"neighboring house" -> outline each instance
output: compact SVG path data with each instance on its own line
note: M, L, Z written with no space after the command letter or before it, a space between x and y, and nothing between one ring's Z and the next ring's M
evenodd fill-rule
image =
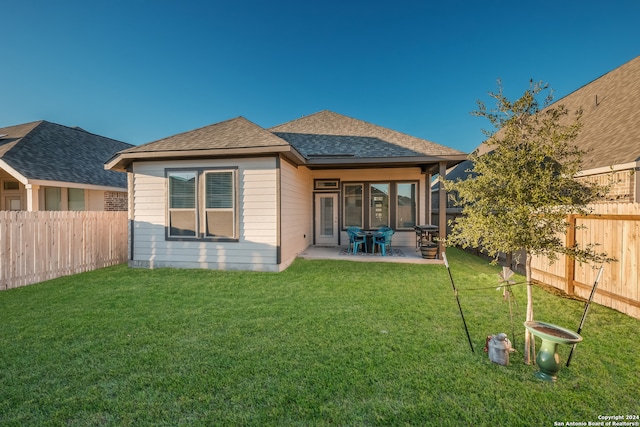
M583 169L577 179L599 182L601 184L612 184L606 202L624 203L640 203L640 125L640 56L639 56L578 89L570 94L558 100L551 106L564 105L571 114L582 109L582 128L574 143L588 152L583 157ZM463 172L471 167L470 161L458 165L447 173L447 179L465 178L468 173ZM490 148L483 144L478 147L479 153L486 153Z
M395 246L415 246L414 225L430 223L431 200L429 183L433 173L440 173L466 159L465 153L327 110L268 129L240 117L121 151L105 164L106 169L130 172L131 265L138 267L175 267L280 271L290 265L298 254L311 245L347 245L346 227L354 224L368 230L387 225L397 231L392 240Z
M68 127L45 121L39 121L8 127L0 128L0 210L16 210L35 211L54 210L90 210L95 211L127 209L127 179L122 173L104 170L104 162L117 152L132 147L132 145L86 132L82 129Z
M597 181L603 184L613 183L607 199L611 202L622 203L640 203L640 160L640 56L595 80L556 102L556 104L563 104L571 111L583 109L582 121L583 127L575 142L579 146L589 151L583 158L583 169L580 175L580 179Z
M588 152L583 157L582 171L578 174L577 179L610 185L610 190L605 200L591 205L592 215L566 219L575 227L569 227L565 238L568 245L580 245L599 244L598 251L604 251L617 261L606 264L593 301L640 318L640 276L637 269L640 264L640 173L640 57L637 57L558 100L551 107L564 104L570 113L582 110L582 128L574 143ZM581 263L566 257L561 257L555 263L543 256L534 256L532 263L532 279L586 299L590 295L598 270L588 263ZM460 163L447 173L447 179L467 178L472 164ZM446 210L450 218L459 214L460 209L451 206ZM491 148L482 144L477 151L482 154L488 152ZM511 266L522 272L523 265Z

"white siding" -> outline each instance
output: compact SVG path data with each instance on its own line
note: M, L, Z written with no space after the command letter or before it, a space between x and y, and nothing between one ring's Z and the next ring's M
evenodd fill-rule
M132 266L149 267L172 267L251 270L262 271L278 271L277 258L277 203L276 158L260 158L258 159L233 159L201 161L142 162L134 163L133 192L133 217L134 221L133 240L134 241ZM239 242L177 241L165 241L166 201L166 189L165 168L188 168L200 168L238 167Z
M287 162L281 161L281 256L282 262L281 269L285 268L293 262L296 256L308 247L312 243L313 229L313 220L312 181L310 171L305 167L295 167Z

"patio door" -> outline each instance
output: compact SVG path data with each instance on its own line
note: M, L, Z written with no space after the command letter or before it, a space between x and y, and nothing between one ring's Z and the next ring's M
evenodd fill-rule
M4 210L15 211L19 211L23 210L22 203L22 197L18 195L19 196L6 196L5 199Z
M315 193L315 241L316 245L323 245L338 246L338 194L334 193Z

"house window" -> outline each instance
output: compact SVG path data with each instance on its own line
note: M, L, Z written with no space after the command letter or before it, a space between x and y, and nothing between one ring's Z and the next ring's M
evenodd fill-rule
M22 209L22 200L21 196L6 196L5 199L5 208L6 208L11 211L21 211Z
M325 180L327 179L316 179L314 182L314 189L317 190L337 190L339 186L339 180L337 179Z
M61 211L61 189L58 187L45 187L44 191L45 201L45 211Z
M169 237L196 237L197 227L196 202L196 172L171 172L168 174L169 184Z
M376 184L371 184L370 189L370 223L372 228L378 228L384 226L389 226L389 195L390 183L378 183Z
M344 187L344 203L343 226L346 227L352 226L363 227L364 212L363 211L363 184L346 184Z
M228 171L222 172L205 172L205 197L206 203L205 207L206 217L206 235L209 236L235 238L235 205L233 172Z
M85 211L85 189L68 188L68 209L71 211Z
M209 170L200 169L188 171L180 170L167 171L169 185L168 192L168 238L189 238L215 240L224 239L237 239L237 212L235 188L235 170Z
M411 228L416 226L417 209L416 188L417 187L416 183L397 183L396 199L396 229Z
M375 182L355 183L344 183L342 187L343 193L342 227L357 226L366 229L375 229L385 226L390 226L395 229L413 229L417 223L418 213L418 182L400 182L396 181L379 183Z
M4 190L9 191L18 190L20 189L19 182L17 181L5 181L4 180L3 185Z

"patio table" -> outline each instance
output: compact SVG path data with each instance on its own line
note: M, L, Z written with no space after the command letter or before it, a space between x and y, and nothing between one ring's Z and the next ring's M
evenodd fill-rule
M373 238L375 234L379 232L378 230L363 230L363 231L356 234L360 237L364 237L366 240L367 253L374 253L375 249L373 243Z
M374 252L373 243L373 239L374 231L370 230L365 230L362 232L357 234L360 236L365 237L366 241L367 253L372 253Z

